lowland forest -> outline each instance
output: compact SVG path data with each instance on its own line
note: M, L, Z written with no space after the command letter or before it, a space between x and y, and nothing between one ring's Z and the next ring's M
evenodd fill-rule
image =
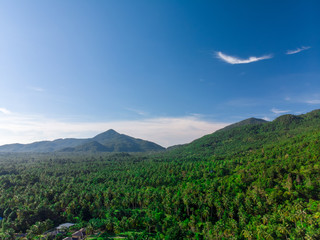
M35 148L39 143L31 146L7 146L10 150L0 152L0 239L64 239L79 228L86 228L87 239L227 239L320 239L320 110L315 110L306 114L298 115L283 115L270 122L253 118L234 124L187 144L164 149L157 145L149 142L136 142L132 139L124 138L127 142L123 145L118 133L111 130L95 138L80 142L74 139L61 143L61 141L41 143L41 148ZM63 223L75 223L67 232L50 235L45 233ZM117 144L106 141L106 135L116 136Z

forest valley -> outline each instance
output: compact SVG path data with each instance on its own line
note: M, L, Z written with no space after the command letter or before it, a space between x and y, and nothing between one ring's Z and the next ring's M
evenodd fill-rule
M189 144L173 147L164 151L147 153L36 153L0 153L0 214L1 220L0 239L18 239L20 234L25 234L21 239L39 239L47 231L62 223L68 222L76 224L64 234L44 237L48 239L63 239L78 229L85 228L89 239L108 239L119 236L130 239L320 239L320 109L303 115L283 115L271 122L265 122L252 119L243 121L196 140Z

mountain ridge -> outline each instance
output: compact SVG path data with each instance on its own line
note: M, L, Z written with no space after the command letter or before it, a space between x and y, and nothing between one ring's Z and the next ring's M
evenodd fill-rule
M274 142L282 140L289 137L292 138L303 132L315 131L315 126L320 126L320 109L304 114L298 115L288 114L282 115L271 121L267 121L260 119L256 119L250 118L228 126L213 133L204 136L195 140L190 143L172 148L170 151L175 154L182 154L185 156L199 157L216 155L223 156L230 155L236 152L244 152L263 147Z
M33 152L37 153L64 152L139 152L160 151L166 149L161 146L155 143L148 141L136 138L131 137L124 134L120 134L112 129L106 131L95 136L91 138L78 139L76 138L62 138L56 139L52 141L39 141L27 144L13 143L15 144L8 144L0 146L0 152Z

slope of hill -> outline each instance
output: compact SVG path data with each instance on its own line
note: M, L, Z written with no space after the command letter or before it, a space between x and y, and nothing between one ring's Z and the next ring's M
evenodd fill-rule
M11 144L0 146L0 152L54 152L58 151L67 152L131 152L136 152L159 151L164 150L164 148L152 142L134 138L123 134L120 134L113 130L109 130L92 138L84 139L59 139L52 141L43 141L27 144Z
M320 110L315 110L309 113L297 116L289 114L281 116L270 122L260 119L251 118L229 126L191 142L191 143L172 150L173 153L186 155L195 157L196 156L206 156L217 155L222 156L231 155L238 152L242 152L263 147L269 144L288 138L293 137L303 132L313 131L318 126L320 126Z
M229 130L233 128L242 126L251 125L267 123L268 121L261 119L253 118L250 118L243 120L239 122L229 125L217 131L224 131Z
M110 149L107 147L96 141L92 141L85 143L75 147L71 147L65 148L59 151L62 152L85 152L89 153L100 152L112 152L112 149Z
M77 139L70 138L66 139L59 139L52 141L41 141L28 144L9 144L0 146L0 152L52 152L57 151L63 148L74 147L81 144L85 143L88 139Z

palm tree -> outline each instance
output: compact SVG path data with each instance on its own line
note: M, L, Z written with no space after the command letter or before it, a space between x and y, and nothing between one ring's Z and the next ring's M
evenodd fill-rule
M202 217L206 220L204 221L208 221L209 220L210 212L208 207L204 208L204 210L202 212Z
M14 234L14 230L13 229L8 227L9 226L9 222L10 218L14 212L13 210L7 217L7 213L9 209L7 209L4 211L3 218L1 221L0 239L6 240L13 239Z

